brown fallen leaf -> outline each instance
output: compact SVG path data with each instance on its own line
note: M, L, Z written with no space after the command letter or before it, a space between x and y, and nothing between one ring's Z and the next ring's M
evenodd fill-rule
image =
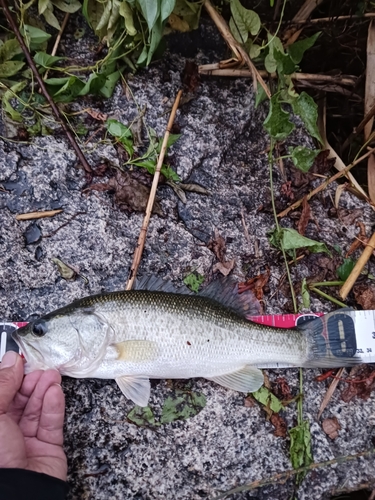
M375 371L371 370L370 366L366 364L361 364L363 365L358 365L352 368L350 375L347 379L347 387L342 391L341 395L341 399L345 402L351 401L354 397L358 397L364 400L368 399L375 388Z
M361 305L364 310L375 310L375 287L370 285L365 284L361 284L354 287L353 290L356 302Z
M338 436L338 432L341 428L340 424L336 416L332 418L326 418L326 419L322 421L322 426L323 430L328 436L330 438L333 440L337 438Z
M249 396L244 399L244 406L247 407L252 407L256 406L255 400L251 397L253 396Z
M188 92L195 92L195 91L199 85L200 81L199 73L197 64L193 61L186 61L182 76L182 82Z
M276 382L276 387L274 388L274 392L277 397L281 400L283 401L284 400L288 401L292 398L291 391L291 390L285 378L283 377L278 377L275 382Z
M307 200L307 196L305 196L303 200L302 207L302 212L298 222L297 229L299 233L304 237L305 233L308 223L311 218L311 209L309 204Z
M147 205L150 192L150 188L134 179L130 173L116 170L115 175L109 179L108 183L103 183L93 184L87 189L99 191L105 191L114 190L114 202L118 205L121 210L128 211L139 211L144 212ZM160 203L155 201L152 212L160 216L164 216Z
M223 262L219 262L214 265L213 268L213 272L217 272L218 271L225 276L228 276L229 274L232 270L235 264L235 259L231 259L233 260Z
M285 438L287 434L287 426L285 421L281 416L279 413L273 413L270 418L270 420L271 424L275 427L274 436L278 437L282 437Z
M282 184L280 189L281 195L285 196L288 200L293 201L295 198L295 196L291 186L292 185L292 181L287 181Z
M89 108L85 110L91 117L99 121L103 121L104 122L108 119L108 115L98 111Z
M263 289L268 282L270 275L270 270L268 267L266 273L261 274L256 276L249 279L245 282L239 284L238 289L239 294L245 292L243 291L251 290L260 302L263 298L264 293Z

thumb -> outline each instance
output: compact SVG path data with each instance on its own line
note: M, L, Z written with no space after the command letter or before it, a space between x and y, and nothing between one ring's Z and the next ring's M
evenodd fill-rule
M8 351L4 356L0 365L0 414L7 412L9 407L21 385L23 377L23 362L21 357L16 353L12 351Z

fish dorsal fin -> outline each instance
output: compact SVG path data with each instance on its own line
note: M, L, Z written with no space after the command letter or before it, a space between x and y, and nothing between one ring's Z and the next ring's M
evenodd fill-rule
M201 296L206 297L219 302L226 307L231 309L238 314L246 318L253 315L259 315L261 312L260 304L253 293L249 290L239 294L238 291L238 284L231 278L221 278L210 283L200 294Z
M131 400L137 405L143 407L147 407L150 396L150 382L148 377L142 376L123 376L115 379L115 380L122 392L127 398Z
M177 288L169 281L165 280L160 277L150 276L145 276L136 280L134 288L135 290L158 291L169 293L187 294L191 294L190 290L187 287L183 286L181 288Z
M225 387L237 391L247 393L256 391L262 386L264 382L264 378L263 374L261 370L255 367L246 365L246 366L239 370L235 372L210 378L208 379Z

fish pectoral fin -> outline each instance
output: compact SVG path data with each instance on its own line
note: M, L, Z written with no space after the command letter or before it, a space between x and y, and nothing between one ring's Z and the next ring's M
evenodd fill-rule
M264 378L263 374L261 370L257 368L252 366L247 365L240 370L227 374L209 378L207 379L217 383L227 388L237 391L247 393L256 391L262 386L264 382Z
M122 392L127 398L131 400L137 405L143 407L147 407L150 396L150 383L149 378L140 376L123 376L115 379L115 380Z
M120 361L135 362L133 363L141 362L150 361L156 358L158 352L158 348L156 343L152 341L146 340L127 340L129 341L120 342L113 344L118 352L118 360Z

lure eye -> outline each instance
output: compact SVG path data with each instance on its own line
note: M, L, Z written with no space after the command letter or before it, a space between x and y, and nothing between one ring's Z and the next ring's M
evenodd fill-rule
M47 331L47 328L45 324L41 322L40 322L33 324L33 334L37 336L37 337L41 337L45 335Z

